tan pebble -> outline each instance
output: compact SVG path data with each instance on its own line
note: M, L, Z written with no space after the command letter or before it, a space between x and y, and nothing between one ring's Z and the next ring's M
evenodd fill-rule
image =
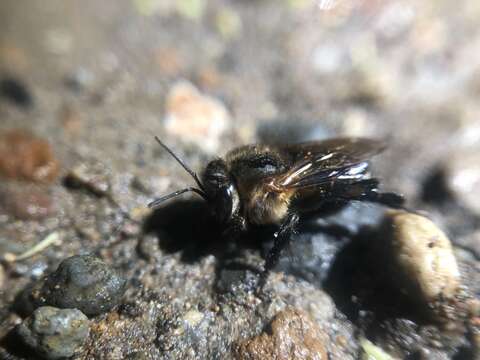
M460 284L460 275L456 260L453 253L451 243L445 234L428 218L418 215L401 211L389 211L388 218L392 252L395 261L394 266L405 279L407 287L413 297L420 297L429 303L441 298L452 298L458 291Z
M70 187L83 188L98 196L105 196L110 190L109 170L101 163L95 163L89 164L81 163L69 171L65 178Z
M165 124L166 130L171 134L177 136L183 140L190 142L202 147L205 151L214 152L219 147L221 135L225 132L230 124L230 117L229 113L223 104L218 100L203 94L193 85L188 82L182 81L174 85L167 96Z

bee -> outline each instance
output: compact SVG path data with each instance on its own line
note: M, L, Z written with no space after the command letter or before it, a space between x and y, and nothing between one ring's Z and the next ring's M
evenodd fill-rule
M165 201L187 192L193 192L204 198L219 225L223 226L231 237L246 231L252 226L276 225L278 229L273 235L274 245L266 257L260 283L262 288L269 271L277 264L283 250L288 244L302 216L308 214L314 214L330 204L363 201L376 203L395 208L402 208L404 201L403 197L395 193L379 191L379 181L370 174L369 167L371 158L385 149L385 143L378 140L347 137L284 145L253 144L236 148L227 153L225 157L212 160L206 166L200 177L193 171L169 148L156 136L156 140L193 178L198 187L188 187L156 199L149 204L149 208L157 208Z

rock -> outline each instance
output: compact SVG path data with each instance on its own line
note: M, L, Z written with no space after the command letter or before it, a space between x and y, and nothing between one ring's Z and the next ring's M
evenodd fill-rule
M322 330L314 323L306 313L296 309L288 309L277 314L266 331L256 337L242 341L234 350L236 359L247 360L275 359L280 360L327 360L328 356L325 348L326 336Z
M77 308L87 315L97 315L108 311L118 304L125 289L125 280L106 264L99 259L91 255L84 255L70 257L62 262L56 271L48 276L45 283L44 292L47 303L62 308Z
M33 107L33 98L29 90L25 84L18 79L11 77L7 77L0 80L0 97L1 97L22 108L26 108L27 109Z
M31 316L23 321L17 328L17 332L25 344L32 348L38 354L47 359L58 359L72 356L80 350L89 334L89 320L82 312L76 309L60 309L48 306L44 306L35 310Z
M444 178L446 187L450 193L454 196L461 205L477 215L480 215L480 196L476 191L480 185L480 164L479 149L472 149L472 151L461 151L447 159L443 166Z
M8 188L0 192L0 205L7 213L20 220L40 220L50 216L54 213L54 208L52 200L48 193L43 189L31 187L24 187L20 188Z
M0 175L7 178L18 180L24 180L36 182L52 182L58 176L59 165L48 142L42 139L38 138L26 131L15 129L0 134Z
M108 311L118 304L125 290L125 280L101 260L91 255L82 255L68 258L61 263L56 271L41 280L31 285L18 296L16 303L16 308L20 313L27 314L39 306L49 305L61 308L77 308L87 315L94 316Z
M217 150L220 144L220 140L221 136L229 126L230 121L230 114L222 103L218 100L202 94L195 86L188 82L184 81L175 84L170 90L167 96L166 107L165 125L167 132L184 140L195 144L209 152L213 152Z
M453 253L451 243L445 234L428 218L416 214L393 210L387 213L384 228L389 240L385 245L389 247L388 254L393 257L392 270L393 276L399 275L405 291L414 301L420 300L429 306L439 299L451 299L456 295L460 285L460 275L456 260Z
M107 168L103 164L96 162L92 163L84 163L80 164L69 171L65 178L65 183L67 187L75 189L84 189L94 195L99 197L106 196L109 192L111 187Z

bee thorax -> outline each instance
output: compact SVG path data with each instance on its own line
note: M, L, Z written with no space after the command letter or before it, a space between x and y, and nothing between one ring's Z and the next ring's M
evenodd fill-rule
M248 208L248 217L250 222L258 225L273 224L281 223L288 214L290 196L286 193L281 193L265 192L260 190L255 192L251 198Z

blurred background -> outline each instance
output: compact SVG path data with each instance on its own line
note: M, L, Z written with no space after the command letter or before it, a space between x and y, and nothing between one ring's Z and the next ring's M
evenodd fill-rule
M156 134L198 170L213 156L221 156L235 146L260 141L301 141L341 135L381 138L388 140L389 149L375 160L375 169L386 189L404 193L410 207L428 211L472 264L478 276L480 245L480 2L475 0L155 0L33 0L29 1L1 0L0 13L0 253L22 253L50 233L61 231L64 244L48 247L41 257L9 267L5 284L0 269L0 286L14 283L16 291L67 256L88 252L108 242L115 226L122 220L118 206L137 220L147 215L146 204L155 196L191 183L189 176L153 141ZM103 253L103 258L134 271L130 254L136 246L127 244L125 248ZM123 230L126 237L140 233L134 226ZM5 304L14 296L0 291Z
M286 128L278 139L320 138L334 134L389 138L391 150L383 157L385 165L380 167L390 184L412 198L419 195L419 184L432 167L464 150L469 158L476 156L480 129L478 97L480 89L479 68L480 64L479 5L476 1L433 1L269 0L204 0L40 1L23 2L4 0L1 5L0 60L2 91L0 110L2 128L26 128L50 142L62 164L67 167L75 155L92 156L122 170L151 160L151 152L156 150L151 135L157 134L170 144L191 144L200 153L221 155L235 145L261 140ZM135 167L135 171L150 173L156 167L148 165ZM449 168L462 166L453 159ZM451 185L456 190L456 178Z

